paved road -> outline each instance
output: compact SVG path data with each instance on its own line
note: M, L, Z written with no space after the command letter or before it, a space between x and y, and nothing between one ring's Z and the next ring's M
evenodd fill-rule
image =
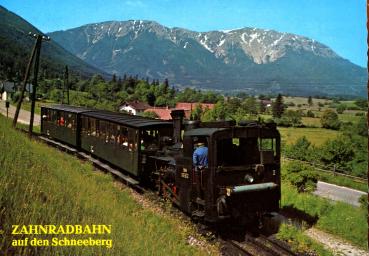
M21 110L18 117L18 123L27 124L29 124L30 118L30 112L21 109ZM0 100L0 113L6 116L6 112L5 101ZM10 105L9 110L9 118L13 118L16 110L16 107ZM40 115L35 114L34 117L34 126L39 126L40 124Z
M363 195L366 195L367 193L345 187L335 185L320 181L318 181L316 191L313 193L316 195L337 201L341 201L355 206L360 206L359 201L358 203L359 198Z

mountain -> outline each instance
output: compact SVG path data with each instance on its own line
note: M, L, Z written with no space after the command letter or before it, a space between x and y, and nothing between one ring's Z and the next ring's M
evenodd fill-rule
M279 93L301 95L361 95L366 90L367 70L362 68L339 56L328 47L314 40L298 35L254 28L244 28L224 31L197 32L179 28L169 28L152 21L143 21L131 20L120 22L114 21L91 24L69 30L50 33L49 36L69 51L88 63L102 69L107 72L119 75L128 74L157 79L169 78L170 83L179 86L192 86L204 89L231 90L245 91L251 93Z
M21 70L23 72L30 56L31 51L35 43L35 39L27 34L30 32L41 34L43 33L19 16L0 6L0 76L4 72L11 72L15 74ZM92 74L99 73L107 76L106 73L84 62L83 61L67 51L54 41L50 41L42 43L40 59L40 70L59 75L63 73L66 65L68 65L72 73L79 73L84 76L91 76Z

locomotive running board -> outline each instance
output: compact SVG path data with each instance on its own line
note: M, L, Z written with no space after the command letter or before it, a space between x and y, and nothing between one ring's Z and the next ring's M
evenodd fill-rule
M94 166L109 172L120 178L124 181L129 185L134 186L138 186L139 182L129 176L125 175L121 172L118 170L113 168L107 164L106 164L95 158L83 152L81 152L77 150L76 149L64 144L50 139L43 136L38 136L38 138L45 142L49 145L51 145L72 154L76 154L77 156L87 160L93 163Z

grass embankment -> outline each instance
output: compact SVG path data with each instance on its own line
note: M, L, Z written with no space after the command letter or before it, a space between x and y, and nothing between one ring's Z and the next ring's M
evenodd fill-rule
M282 224L279 229L277 236L278 239L283 240L288 242L294 252L302 253L300 254L305 255L313 255L326 256L330 256L334 255L332 252L324 248L324 246L318 242L315 241L302 232L299 228L296 227L291 224Z
M114 179L109 175L94 171L93 167L89 163L84 163L71 156L37 142L31 141L25 135L10 128L10 122L0 116L0 164L1 168L0 177L0 222L3 233L0 237L0 252L11 254L42 255L183 255L200 255L205 253L186 244L187 237L192 230L179 220L175 220L164 215L159 215L143 207L132 198L128 190L114 184ZM112 233L104 235L38 235L37 238L49 239L53 236L58 238L83 239L90 237L94 239L113 239L113 247L109 249L103 246L68 247L11 247L12 239L24 239L26 235L11 236L11 226L16 224L22 225L33 224L78 224L83 225L101 224L112 225Z
M290 185L286 182L283 182L282 187L282 208L292 208L317 218L316 227L320 229L343 238L344 239L362 248L367 248L367 213L366 209L356 207L340 202L334 202L306 193L299 193Z

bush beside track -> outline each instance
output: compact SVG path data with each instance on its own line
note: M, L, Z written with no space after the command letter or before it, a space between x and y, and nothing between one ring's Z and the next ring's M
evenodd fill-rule
M128 190L114 184L114 179L109 175L94 171L92 165L80 161L73 157L42 144L28 139L26 135L11 129L10 124L4 117L0 116L0 229L4 231L0 235L0 252L11 254L38 255L181 255L203 255L207 253L196 248L189 246L186 241L189 234L195 232L179 220L156 214L149 209L145 209L132 198ZM12 239L23 239L24 235L15 236L11 235L12 225L51 224L56 225L77 224L84 225L101 224L112 225L112 233L108 235L92 235L92 239L113 239L113 245L112 249L97 246L75 247L11 247ZM82 235L65 235L69 239L84 239L90 237ZM49 239L54 235L37 235L38 238Z

